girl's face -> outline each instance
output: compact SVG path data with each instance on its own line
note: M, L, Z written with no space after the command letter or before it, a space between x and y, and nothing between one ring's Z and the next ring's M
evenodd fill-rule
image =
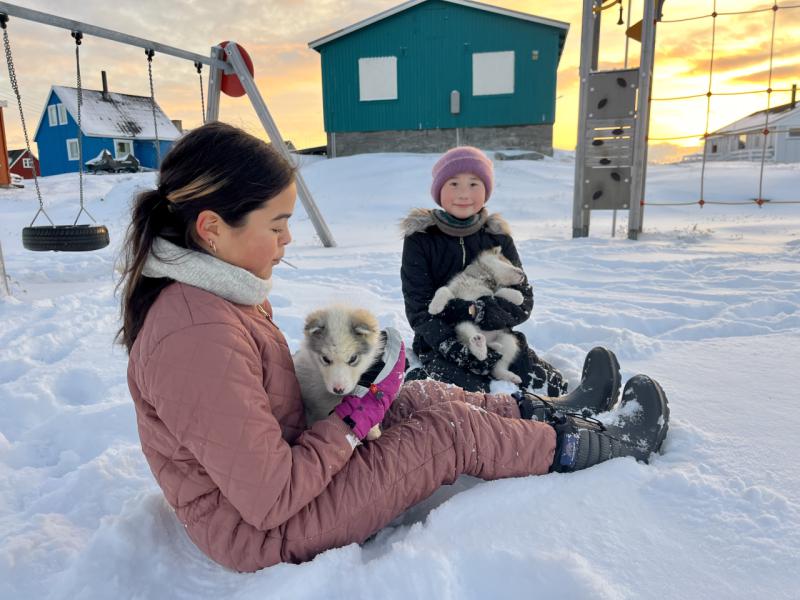
M460 219L465 219L480 212L486 201L486 192L485 187L481 179L472 173L461 173L447 180L441 190L440 197L442 208L451 215Z
M284 255L284 247L292 241L288 221L293 212L296 199L296 188L293 182L276 196L269 200L264 206L249 213L243 225L238 227L230 227L212 211L204 211L198 216L197 227L198 234L204 241L203 246L218 258L248 271L259 278L267 279L271 277L273 268ZM209 240L213 241L217 250L215 254Z

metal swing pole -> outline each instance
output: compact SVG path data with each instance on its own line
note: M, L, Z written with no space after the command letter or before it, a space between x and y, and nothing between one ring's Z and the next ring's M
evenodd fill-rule
M235 44L230 42L225 50L218 46L212 47L210 56L208 57L142 38L132 36L108 29L34 10L21 7L0 0L0 13L73 31L79 31L83 34L106 39L185 59L210 66L206 122L219 120L220 89L222 75L235 72L245 89L272 143L287 160L292 161L278 130ZM336 244L299 171L295 179L301 200L321 240L325 247L332 247ZM223 61L226 54L229 62ZM39 212L44 212L41 204Z
M588 237L591 214L589 207L584 205L583 201L585 180L581 167L584 163L586 158L586 144L583 138L587 123L587 98L585 93L579 93L579 106L578 139L576 145L572 237ZM600 30L602 13L594 13L594 7L600 5L601 0L584 0L583 5L581 51L579 73L579 79L582 86L587 81L591 72L597 69L598 65Z
M206 109L206 122L211 122L219 120L219 111L221 95L221 81L224 71L220 64L225 65L229 68L231 67L223 62L225 56L224 49L220 46L212 46L210 56L211 63L208 83Z
M81 31L84 36L92 36L142 48L146 50L151 49L158 53L172 56L221 68L230 73L231 67L220 61L175 47L101 27L39 11L21 7L7 2L0 1L0 13L26 20L40 23L72 31Z
M293 160L273 119L238 49L236 43L230 41L224 49L230 63L243 86L274 148L278 150L287 161L293 164ZM302 203L314 226L316 231L325 247L335 247L336 243L298 169L296 173L296 187ZM215 109L218 115L219 100L219 83L217 80L215 90L216 102ZM209 80L209 120L211 120L212 101L211 80ZM212 68L212 80L216 69Z
M639 94L633 144L633 157L631 173L631 193L628 226L628 238L632 240L638 239L638 234L642 232L647 165L648 139L650 120L650 102L655 53L655 41L657 21L660 17L662 0L645 0L643 12L641 50L639 72Z
M7 277L5 266L2 249L2 245L0 242L0 277L2 280L3 285L0 287L0 291L4 291L6 296L11 296L10 289L8 283L8 275Z

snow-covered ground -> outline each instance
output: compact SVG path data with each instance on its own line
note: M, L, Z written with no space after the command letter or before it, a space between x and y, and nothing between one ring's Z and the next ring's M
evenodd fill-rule
M797 571L800 557L800 419L797 373L800 362L800 205L647 207L640 241L625 239L626 212L620 215L617 238L610 237L610 213L594 213L590 238L571 240L573 162L566 154L542 161L497 162L497 187L488 207L511 220L520 254L537 293L533 319L521 327L538 351L575 382L586 350L600 343L618 352L625 378L642 371L661 381L670 399L673 420L663 453L646 466L622 458L579 473L481 483L463 478L366 543L329 551L304 565L281 565L248 575L234 574L210 562L190 543L160 493L139 450L133 407L126 388L126 354L111 342L119 324L113 267L135 190L153 185L153 173L87 177L87 208L111 230L112 246L94 253L32 253L21 249L20 232L36 211L33 189L0 191L0 235L13 297L0 299L0 598L504 598L798 598ZM386 154L307 162L302 171L339 245L322 249L299 202L287 257L299 269L277 268L272 299L277 319L293 349L298 345L306 312L337 299L358 301L412 339L403 311L399 274L401 241L396 224L412 206L432 206L427 192L434 155ZM746 199L757 195L757 165L718 163L707 167L706 199ZM647 199L660 202L697 199L699 164L651 167ZM58 222L71 222L77 212L77 176L63 174L40 181L51 216ZM764 198L800 200L800 167L768 166Z

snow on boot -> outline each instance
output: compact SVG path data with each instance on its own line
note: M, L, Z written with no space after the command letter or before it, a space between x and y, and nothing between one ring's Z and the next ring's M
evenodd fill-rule
M626 383L617 409L619 417L613 422L605 424L606 432L638 448L640 453L637 459L646 462L652 452L659 452L668 430L670 413L667 397L659 383L645 375L640 374L633 377Z
M577 415L556 412L549 422L557 431L557 444L551 471L570 472L586 468L616 457L632 456L639 461L647 463L651 454L659 451L668 430L669 412L667 398L659 384L645 375L636 375L626 384L619 407L619 417L613 425L604 425L599 421Z
M526 392L515 394L523 418L542 420L547 420L547 415L558 409L567 413L585 411L589 414L604 412L611 409L618 395L621 381L619 362L612 351L602 347L595 347L586 356L583 367L581 384L570 393L556 398L540 396Z

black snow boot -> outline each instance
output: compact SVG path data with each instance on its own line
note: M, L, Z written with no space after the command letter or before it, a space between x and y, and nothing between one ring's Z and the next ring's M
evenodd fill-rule
M667 398L659 384L645 375L636 375L627 382L618 409L619 415L613 424L605 425L599 421L574 414L556 412L548 422L554 427L557 433L557 444L551 471L570 472L583 469L617 457L631 456L639 461L647 463L651 454L659 451L668 429L669 413Z
M619 391L621 380L619 363L615 355L611 350L601 347L595 347L586 356L583 367L581 384L570 393L556 398L540 396L526 392L514 394L519 405L522 416L529 419L545 420L549 411L546 407L570 413L582 413L586 416L610 410L616 401Z

